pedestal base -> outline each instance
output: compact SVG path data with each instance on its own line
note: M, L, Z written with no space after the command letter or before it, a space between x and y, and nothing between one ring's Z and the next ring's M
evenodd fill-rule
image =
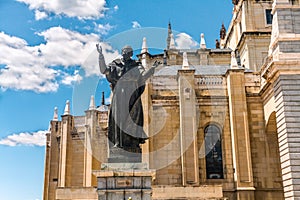
M134 200L152 200L152 181L155 177L155 170L149 170L146 163L104 163L101 168L104 169L99 171L94 171L94 175L97 177L98 187L97 185L98 196L98 200L126 200L130 197Z
M140 163L142 162L141 153L139 152L132 152L124 150L120 148L115 147L111 147L109 151L109 155L108 162L111 163Z

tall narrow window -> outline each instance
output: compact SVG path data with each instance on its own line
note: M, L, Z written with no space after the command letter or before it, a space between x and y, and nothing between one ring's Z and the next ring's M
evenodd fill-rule
M206 171L207 179L222 179L224 178L223 173L223 164L222 155L221 136L221 132L219 128L215 125L208 125L205 129L205 142L206 162Z
M265 10L266 18L266 24L271 25L272 24L272 20L273 16L271 12L272 12L272 9L267 9Z

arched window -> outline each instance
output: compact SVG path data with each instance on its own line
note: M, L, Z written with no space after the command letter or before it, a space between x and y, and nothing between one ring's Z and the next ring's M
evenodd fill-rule
M223 173L222 150L221 141L221 132L219 128L215 125L211 124L205 128L205 143L206 163L206 171L207 179L222 179L224 178Z

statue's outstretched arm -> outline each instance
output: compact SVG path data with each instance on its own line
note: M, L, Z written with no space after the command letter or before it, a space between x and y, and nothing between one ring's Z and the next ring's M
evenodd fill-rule
M100 71L102 74L106 74L107 73L107 69L108 69L105 62L104 56L102 52L102 47L98 44L96 44L97 50L99 54L99 65Z

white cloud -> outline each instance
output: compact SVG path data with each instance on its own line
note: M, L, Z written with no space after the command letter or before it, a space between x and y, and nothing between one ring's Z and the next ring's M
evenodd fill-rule
M42 11L36 10L35 11L35 18L36 20L40 20L48 17L47 13Z
M115 7L114 5L114 11L117 11L119 8L117 4Z
M19 90L32 90L36 92L53 92L57 90L60 83L65 84L69 84L77 78L82 78L77 74L73 74L74 78L69 77L61 70L53 67L58 66L68 67L77 66L81 66L84 70L87 76L95 74L99 75L99 69L97 61L97 53L95 45L99 40L99 36L95 34L83 34L58 27L53 27L38 34L44 38L46 42L35 46L29 46L25 40L0 32L0 65L5 65L5 67L0 68L0 87L3 91L8 88ZM108 63L117 56L118 52L114 50L108 45L103 43L103 52ZM64 79L60 82L58 81L60 77Z
M98 24L94 23L95 27L95 31L101 34L102 35L107 35L109 31L114 27L109 24L109 23L102 25L104 24Z
M3 44L1 43L6 43L7 46L14 48L21 48L27 45L27 42L23 39L16 37L7 35L2 32L0 32L0 43Z
M48 65L53 66L61 65L66 67L71 66L79 65L83 63L85 58L90 54L92 50L95 50L95 44L100 38L95 34L83 34L58 27L53 27L43 32L39 33L39 35L44 37L47 42L38 46L39 50L40 48L41 55L44 59L44 63Z
M196 47L197 45L198 47L198 43L194 40L193 39L191 36L185 33L180 33L176 35L176 40L175 38L176 46L177 48L182 49L191 49Z
M104 11L108 9L105 6L107 1L103 0L71 0L73 1L67 0L18 0L16 1L22 2L28 5L31 10L43 12L45 11L49 13L53 13L56 15L64 15L70 17L76 17L80 19L96 19L104 16Z
M45 130L41 130L36 132L30 133L26 132L14 134L7 136L7 137L0 140L0 145L13 146L18 146L22 145L27 146L44 146L46 142L46 138L45 134L49 132Z
M27 42L23 39L12 36L7 35L0 31L0 63L6 66L0 70L0 85L1 89L10 88L28 90L32 90L40 92L46 92L53 91L57 90L58 86L55 80L56 72L55 70L46 67L42 64L43 60L39 55L39 48L37 47L28 46Z
M137 21L133 21L132 24L132 28L141 28L141 26Z
M63 78L62 83L66 85L72 85L74 83L79 83L82 79L82 77L80 75L78 70L75 70L74 74L72 75L66 73L64 77Z

